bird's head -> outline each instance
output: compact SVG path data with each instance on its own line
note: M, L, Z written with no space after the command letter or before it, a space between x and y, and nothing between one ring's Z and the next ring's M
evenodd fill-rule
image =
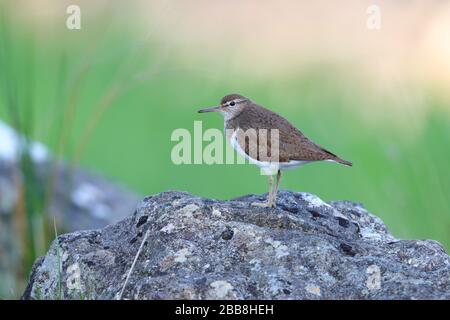
M237 94L231 94L224 96L221 100L220 105L199 110L198 113L213 112L219 112L223 114L225 119L229 119L232 118L241 112L247 105L247 104L251 103L251 100L241 95Z

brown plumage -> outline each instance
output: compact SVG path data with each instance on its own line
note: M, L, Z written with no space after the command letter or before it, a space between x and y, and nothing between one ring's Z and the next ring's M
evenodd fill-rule
M272 171L269 176L269 192L267 204L258 203L255 205L275 206L279 183L281 178L281 171L290 168L311 162L329 160L337 162L352 167L352 163L341 158L313 142L287 120L274 112L259 105L239 94L231 94L222 98L220 105L198 111L201 113L206 112L218 112L223 113L227 137L238 152L248 157L264 170L276 168L277 178L275 185L272 189ZM274 129L278 131L278 148L271 148L271 133ZM278 158L272 156L278 149ZM267 150L259 150L267 146Z
M316 144L306 137L301 131L296 128L287 120L276 113L257 104L249 100L241 111L235 115L230 119L226 121L226 129L235 129L239 128L246 132L249 129L255 129L257 134L259 129L265 129L270 133L271 129L279 129L279 162L287 162L291 160L306 161L315 161L332 160L345 165L352 166L351 162L342 159L333 153ZM221 102L222 105L230 101L237 99L248 99L244 97L236 94L232 94L224 97ZM248 155L250 152L248 143L240 146ZM270 151L270 138L267 142ZM259 154L257 151L255 154Z

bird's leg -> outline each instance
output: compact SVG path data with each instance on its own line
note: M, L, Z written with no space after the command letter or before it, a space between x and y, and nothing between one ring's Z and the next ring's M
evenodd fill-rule
M269 207L273 206L272 205L273 190L272 185L273 187L273 178L271 174L268 178L268 185L269 189L267 205Z
M268 183L269 189L268 198L267 202L262 203L256 202L251 203L252 206L265 207L272 207L273 205L272 199L273 191L272 184L273 186L273 179L272 175L269 175L268 178Z
M272 198L271 203L272 201L272 206L276 207L276 199L278 191L281 178L281 170L278 170L277 175L277 179L275 184L274 189L272 192Z

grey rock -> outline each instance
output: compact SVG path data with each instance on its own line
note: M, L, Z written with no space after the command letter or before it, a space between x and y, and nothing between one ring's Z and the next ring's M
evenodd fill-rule
M96 174L89 173L85 170L74 168L62 163L56 164L47 162L36 164L35 166L38 183L44 190L48 185L50 176L54 175L54 190L48 207L44 209L49 221L56 220L59 232L69 232L77 230L99 228L118 221L127 216L135 207L139 200L139 196L123 187ZM17 163L3 162L0 158L0 298L13 297L18 290L22 291L24 284L20 283L20 277L22 266L22 262L20 258L20 242L16 234L17 230L15 212L19 199L17 182L24 177ZM33 189L28 192L35 192Z
M25 175L32 175L37 182L35 186L42 190L27 189L28 193L46 192L49 185L53 185L49 208L45 208L51 218L56 217L62 228L67 231L72 231L83 229L99 228L111 223L116 222L128 215L138 202L140 197L135 193L120 185L100 176L55 159L45 145L38 141L28 141L13 128L0 119L0 216L10 216L15 210L19 196L17 188L20 181L27 183ZM25 154L29 155L32 169L25 174L21 169L20 160Z
M276 209L252 207L251 202L264 200L266 196L251 195L228 201L204 199L182 192L166 192L145 198L132 215L117 223L98 230L76 232L59 236L53 243L46 256L35 263L24 299L118 299L127 275L141 245L142 247L123 293L122 299L450 299L450 258L440 244L431 240L402 240L394 238L380 219L370 213L361 205L346 201L324 202L312 194L280 191Z
M49 202L49 206L46 210L51 221L55 217L60 227L67 232L83 229L99 228L118 221L127 216L140 200L138 195L119 184L83 169L72 167L64 163L49 162L35 164L34 171L36 178L44 193L52 178L53 180L53 192ZM23 175L17 163L8 163L0 161L0 216L10 216L15 210L18 198L17 189L17 181L23 179Z
M36 210L46 213L50 224L55 219L59 232L69 232L77 230L99 228L118 221L127 216L135 207L141 197L135 193L120 185L98 175L54 159L45 145L37 141L30 141L26 144L24 137L19 134L11 127L0 120L0 299L17 297L17 291L21 292L24 286L22 273L23 269L20 253L24 251L20 248L21 241L17 235L18 225L17 209L24 205L21 201L20 188L21 183L26 186L25 193L43 201L42 207L36 206ZM21 156L29 155L31 167L23 173L20 163ZM47 198L47 190L51 190L51 197Z

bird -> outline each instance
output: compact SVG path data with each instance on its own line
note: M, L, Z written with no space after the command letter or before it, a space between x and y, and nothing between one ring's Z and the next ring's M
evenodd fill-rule
M343 159L315 143L308 138L298 129L282 116L256 103L243 95L233 93L227 95L222 98L219 105L198 110L199 113L218 112L222 114L224 119L224 130L228 141L234 149L251 163L256 165L268 175L268 185L269 189L267 201L263 203L257 202L251 204L255 206L268 207L276 207L276 200L281 178L282 171L298 167L308 163L320 161L331 161L347 166L352 166L351 162ZM275 185L273 177L276 173Z

